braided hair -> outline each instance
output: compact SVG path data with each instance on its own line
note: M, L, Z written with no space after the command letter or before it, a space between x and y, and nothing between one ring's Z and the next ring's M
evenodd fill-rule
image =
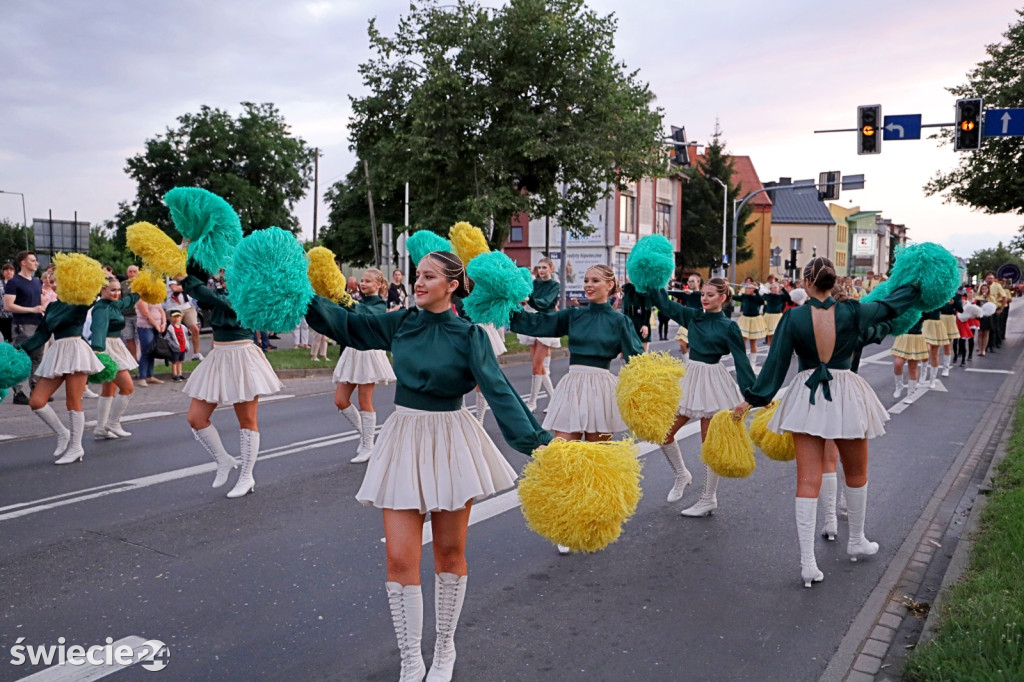
M803 271L804 278L810 282L813 287L820 291L829 292L835 287L837 276L833 264L829 259L822 257L816 257L809 263L805 267Z
M467 276L465 267L461 259L454 253L447 251L435 251L427 254L424 258L429 258L434 262L448 281L458 281L458 287L452 295L462 298L468 297L473 287L472 280Z

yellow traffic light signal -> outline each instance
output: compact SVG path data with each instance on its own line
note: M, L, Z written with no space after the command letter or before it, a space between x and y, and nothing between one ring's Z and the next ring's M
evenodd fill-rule
M881 152L882 136L877 134L882 122L882 116L881 105L858 106L857 113L857 124L858 136L857 151L858 155L869 154L877 154Z
M983 114L983 98L968 98L957 100L955 109L956 113L954 137L954 150L959 151L980 149L982 137L981 132L981 118Z

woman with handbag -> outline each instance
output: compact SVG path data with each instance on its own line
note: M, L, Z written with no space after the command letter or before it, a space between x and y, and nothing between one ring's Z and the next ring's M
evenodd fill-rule
M149 383L162 385L163 381L153 377L154 365L154 359L151 353L157 335L162 335L166 329L166 321L165 312L160 304L148 304L140 299L135 305L137 316L137 330L140 343L139 372L136 385L142 387L148 387Z

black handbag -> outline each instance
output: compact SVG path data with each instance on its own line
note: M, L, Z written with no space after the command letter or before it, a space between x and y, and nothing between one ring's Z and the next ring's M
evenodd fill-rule
M149 351L149 355L155 359L170 360L173 356L172 348L170 343L164 336L159 336L154 341Z

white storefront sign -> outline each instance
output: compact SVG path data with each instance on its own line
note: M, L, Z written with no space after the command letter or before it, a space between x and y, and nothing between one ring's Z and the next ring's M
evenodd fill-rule
M853 256L874 256L876 249L876 235L873 233L856 233L853 238Z

